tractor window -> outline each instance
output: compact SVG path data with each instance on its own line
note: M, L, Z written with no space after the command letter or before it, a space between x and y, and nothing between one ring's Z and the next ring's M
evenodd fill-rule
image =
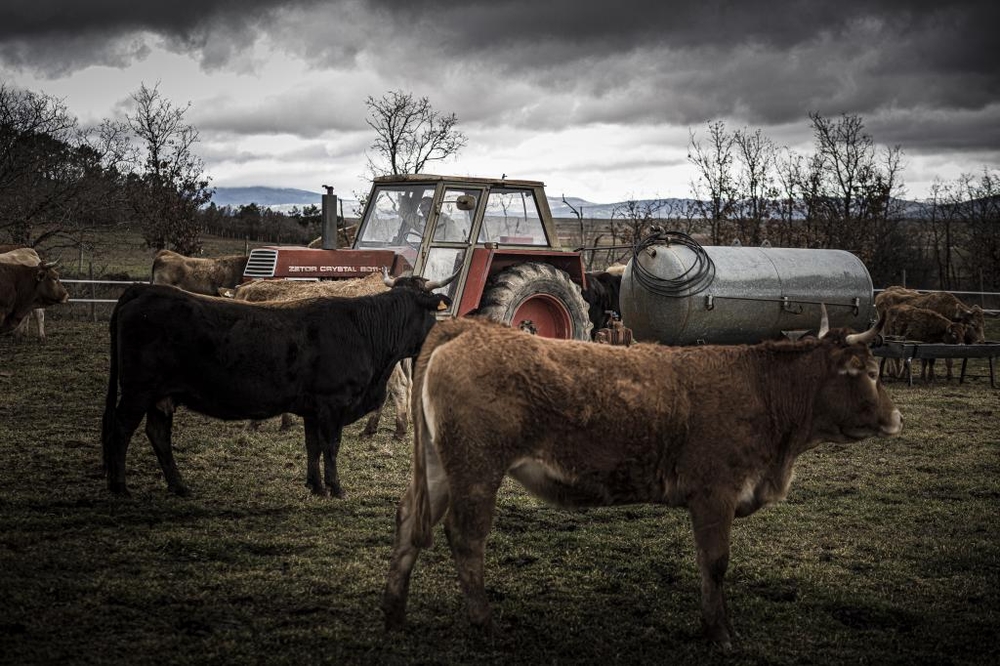
M462 248L432 247L430 251L425 265L422 271L422 276L430 280L441 281L451 276L461 269L465 258L466 250ZM454 299L457 287L457 278L449 284L434 291L438 293L443 293Z
M469 190L454 188L447 188L437 215L436 226L433 239L436 242L467 242L472 225L475 210L461 210L458 205L458 196L467 195L477 198L481 193L479 189Z
M501 244L524 245L548 245L532 191L501 188L493 188L490 193L487 201L485 214L478 241L480 243L492 242Z
M393 185L377 188L373 194L373 199L358 235L357 248L385 248L405 250L419 248L426 222L426 212L433 197L434 188L423 185Z

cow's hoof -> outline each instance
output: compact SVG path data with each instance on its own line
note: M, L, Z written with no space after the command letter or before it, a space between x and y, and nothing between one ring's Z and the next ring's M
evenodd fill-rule
M724 653L730 653L733 649L733 639L736 633L724 626L709 627L703 624L704 636Z
M383 611L385 615L384 626L386 632L397 632L402 631L405 627L405 610L393 607L383 603Z
M132 497L124 482L109 482L109 491L114 495L118 497L127 498Z
M182 483L176 483L168 486L168 490L173 494L179 497L189 497L191 494L190 488Z
M486 606L482 608L469 609L469 620L472 627L476 632L487 636L492 635L493 631L492 613L490 607Z
M338 485L333 486L328 486L328 492L329 496L339 499L344 499L346 495L342 488Z
M322 486L316 486L308 485L313 495L320 497L328 497L329 493L328 489Z

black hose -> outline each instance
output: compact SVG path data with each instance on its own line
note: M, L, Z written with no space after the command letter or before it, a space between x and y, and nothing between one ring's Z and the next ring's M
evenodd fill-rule
M674 231L660 231L641 240L633 246L632 276L645 288L656 295L673 298L683 298L697 294L707 289L714 280L716 269L713 261L702 246L690 236L682 232ZM663 279L642 266L639 260L639 254L655 245L680 245L688 248L693 253L695 260L691 267L675 278Z

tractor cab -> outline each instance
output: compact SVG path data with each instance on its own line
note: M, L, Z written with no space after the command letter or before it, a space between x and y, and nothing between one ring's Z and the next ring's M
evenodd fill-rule
M448 179L441 177L417 175L376 178L354 245L355 250L391 250L400 255L415 273L432 280L441 280L457 273L459 277L444 288L456 303L460 315L478 306L478 299L471 299L463 306L455 296L462 293L475 254L495 254L503 245L506 253L516 253L520 249L550 251L560 246L553 226L544 224L536 193L541 190L541 184L528 181L494 181L483 179ZM482 286L481 261L471 281Z

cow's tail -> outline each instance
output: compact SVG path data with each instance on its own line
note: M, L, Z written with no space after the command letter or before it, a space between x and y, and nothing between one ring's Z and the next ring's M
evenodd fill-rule
M419 390L413 390L411 401L411 412L414 434L414 451L413 474L410 486L410 496L413 525L411 535L411 545L420 548L429 548L432 544L433 517L430 502L425 457L427 446L433 446L433 442L429 442L430 436L421 402Z
M438 457L425 410L425 380L431 356L435 350L459 336L467 328L462 320L450 320L436 324L429 334L413 367L413 376L411 394L411 415L414 433L414 441L410 504L413 515L413 526L411 534L411 543L418 548L429 548L432 544L433 516L428 485L428 456Z

